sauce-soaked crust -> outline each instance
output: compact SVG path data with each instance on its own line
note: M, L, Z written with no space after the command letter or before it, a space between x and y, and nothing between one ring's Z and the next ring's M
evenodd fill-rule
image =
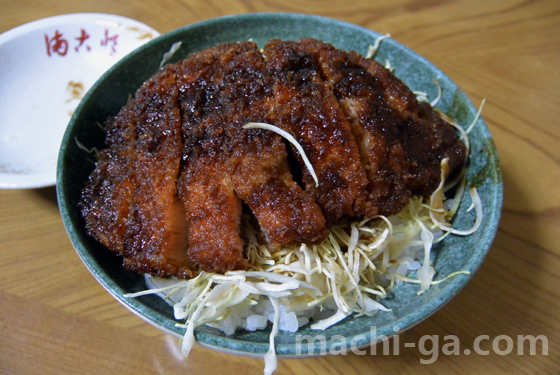
M398 213L408 204L411 194L405 183L405 176L407 158L399 139L399 125L401 121L385 101L383 94L378 87L374 78L362 67L347 57L347 53L324 43L311 39L298 41L299 47L309 53L317 56L322 74L328 83L350 123L352 131L358 145L362 162L368 178L367 198L362 206L361 217L372 218L377 215L391 216Z
M326 238L325 220L321 211L311 196L307 194L294 182L288 165L286 148L280 136L266 130L246 130L242 128L248 122L270 122L270 114L276 104L270 75L262 56L254 43L235 44L231 50L231 55L225 54L222 58L222 66L225 78L222 82L220 100L227 105L225 112L227 127L226 131L230 139L230 163L234 188L239 197L247 204L257 219L270 244L274 246L295 243L314 243Z
M234 192L231 179L226 161L218 155L199 150L200 154L190 162L186 166L179 183L182 201L186 210L188 223L189 254L202 270L209 272L224 273L229 270L244 269L248 266L243 256L242 249L243 244L239 234L241 211L241 202Z
M287 155L285 146L278 137L265 135L258 131L254 131L244 136L240 135L236 140L240 144L245 144L244 140L251 139L250 147L234 147L232 154L232 175L236 192L249 207L257 219L270 244L274 246L295 243L315 243L324 239L327 235L324 216L312 197L304 193L301 188L293 180L287 162Z
M89 177L88 181L82 192L82 198L79 205L83 215L88 234L96 238L101 244L115 252L121 253L123 248L123 239L126 228L126 222L128 215L134 186L130 176L130 171L127 167L126 159L120 156L117 150L106 149L99 152L96 168Z
M192 55L181 63L166 66L140 88L133 99L107 124L106 149L99 153L97 165L84 189L80 204L88 232L105 246L124 257L124 264L127 269L159 276L191 277L199 270L222 273L230 270L247 268L239 227L243 200L253 213L271 245L318 242L326 236L325 224L397 213L408 201L410 194L429 195L440 182L440 161L447 156L452 171L463 164L465 149L452 128L427 104L418 102L410 90L381 66L352 52L344 53L313 39L297 42L272 41L265 47L266 63L253 43L224 44ZM297 152L292 152L300 163L305 192L293 179L285 143L280 136L262 129L242 129L246 122L269 122L293 134L304 149L319 177L318 189Z
M144 92L144 100L148 102L148 109L144 115L136 119L137 138L135 146L133 168L135 172L135 190L124 239L124 248L125 266L129 269L163 276L189 274L194 266L186 251L188 245L183 234L186 228L185 216L174 214L177 192L176 185L182 153L181 131L181 121L175 75L171 73L161 74L157 84Z
M242 248L239 236L240 204L234 203L239 199L243 200L253 212L272 246L298 242L314 242L325 238L324 219L320 210L311 197L305 194L293 180L288 167L285 146L278 135L266 131L244 130L242 126L249 122L265 122L272 107L274 98L262 58L254 43L240 43L219 46L196 54L182 63L184 84L180 89L183 112L183 133L185 145L185 178L180 178L189 225L190 252L204 270L220 272L230 269L247 267L242 259ZM199 220L204 211L215 213ZM223 243L225 238L232 238L236 241ZM214 197L213 186L220 186ZM225 232L216 234L216 228Z
M264 48L264 54L268 61L268 65L276 79L274 87L276 102L273 114L273 121L275 125L292 134L301 145L312 165L319 181L317 188L298 151L294 152L302 169L303 181L306 191L310 192L322 210L329 225L343 218L357 217L356 207L360 206L366 192L367 178L361 164L357 145L349 125L332 92L320 76L317 60L297 43L272 40Z
M133 121L139 113L143 113L147 107L147 103L140 103L129 104L121 109L117 116L108 120L105 126L106 139L105 141L107 148L101 150L97 156L96 168L90 175L82 193L82 197L79 203L88 233L109 249L122 255L124 235L126 231L126 223L130 209L134 189L132 161L132 157L136 140L136 128Z
M180 133L180 118L174 74L168 69L154 76L138 91L136 95L107 126L107 148L102 152L90 183L85 188L81 205L88 227L101 226L89 232L106 246L124 257L124 264L127 269L160 276L181 275L188 277L192 274L193 263L185 251L188 245L185 235L185 216L177 213L176 196L176 184L182 152Z
M207 272L224 273L229 270L244 269L248 266L243 257L243 243L239 234L242 203L234 192L228 165L229 154L223 128L222 107L217 99L219 88L219 82L223 77L217 68L219 51L215 48L202 51L191 56L179 64L180 77L179 98L182 114L183 164L178 183L180 198L184 206L188 224L189 254L201 269Z
M426 196L435 190L439 184L441 176L440 166L442 158L449 158L450 171L455 171L463 165L466 150L464 144L460 142L453 128L447 123L426 103L419 103L411 90L388 70L373 60L364 58L354 52L348 53L349 59L365 68L371 75L375 77L382 92L387 102L399 115L402 121L402 125L399 129L401 142L404 146L408 159L408 172L407 185L414 195Z

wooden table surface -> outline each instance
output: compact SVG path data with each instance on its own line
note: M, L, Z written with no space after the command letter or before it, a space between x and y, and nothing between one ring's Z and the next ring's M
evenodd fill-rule
M467 287L435 315L400 336L400 341L417 343L423 335L437 335L440 341L439 356L432 364L422 364L420 360L434 358L415 348L401 348L399 355L347 355L312 359L280 361L277 374L299 373L322 374L344 373L469 374L560 374L560 122L560 5L559 1L414 1L400 0L388 2L368 0L338 1L220 0L100 0L96 1L46 0L28 1L0 0L0 33L30 21L59 14L85 12L111 13L136 19L164 33L192 23L225 15L255 12L295 12L325 16L357 24L384 34L389 33L397 41L415 50L440 68L463 89L475 104L487 99L483 115L494 137L502 161L505 190L504 208L498 234L487 259ZM179 354L177 339L151 326L125 309L96 282L76 255L63 227L57 206L55 187L31 190L0 190L0 374L217 374L260 374L264 368L263 360L226 355L196 346L186 362ZM489 352L485 355L444 355L441 346L446 335L457 335L463 348L473 349L476 338L487 334L481 347ZM548 343L548 356L539 344L535 355L530 355L526 341L524 355L518 355L517 335L544 335ZM515 348L505 356L507 339L511 338Z

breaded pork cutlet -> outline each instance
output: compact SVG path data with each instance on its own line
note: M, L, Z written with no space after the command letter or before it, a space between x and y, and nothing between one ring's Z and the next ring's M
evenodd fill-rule
M264 54L274 77L274 90L276 103L273 114L273 124L288 132L299 142L308 158L318 178L318 187L306 168L300 155L294 151L301 167L305 189L310 192L321 208L329 224L335 223L339 220L358 216L362 212L358 211L365 196L367 184L367 178L361 163L357 145L347 120L331 90L321 77L317 59L296 42L285 42L278 40L272 40L264 48Z
M266 130L252 129L242 129L245 124L253 122L270 122L273 110L277 105L273 90L271 75L255 43L241 43L230 46L231 58L226 55L223 66L225 72L219 99L228 106L225 111L226 132L230 139L230 165L235 192L249 207L267 237L268 243L274 246L298 243L316 243L326 238L325 219L321 210L310 195L306 193L293 179L287 159L286 147L281 137Z
M325 220L318 206L293 180L288 166L285 145L278 135L264 130L246 130L242 127L249 122L265 122L274 105L274 97L266 65L254 42L221 45L192 56L182 63L183 79L189 83L181 87L181 101L184 109L183 130L185 149L185 170L180 179L182 198L185 203L189 224L190 254L204 270L220 272L244 267L239 229L241 210L239 199L246 203L253 213L271 245L320 241L326 236ZM201 92L197 86L204 83L205 91ZM191 75L200 76L194 80Z
M456 171L464 164L466 150L464 144L460 142L454 129L427 103L420 103L412 91L400 80L387 69L372 59L366 59L354 52L348 52L348 61L361 66L369 72L375 79L389 106L397 112L402 122L399 128L400 138L408 157L408 168L407 185L414 195L427 196L437 188L441 178L441 160L447 157L451 172Z
M190 277L193 264L186 250L188 246L185 230L185 217L183 207L177 200L176 184L182 153L180 110L178 104L178 92L171 66L154 76L140 88L133 99L107 125L107 148L100 153L96 169L84 189L81 205L88 232L107 247L123 256L125 269L160 276Z
M243 269L247 266L243 256L243 243L239 233L242 204L234 191L228 164L229 157L226 138L223 133L223 124L218 117L220 113L219 103L216 99L219 91L219 85L213 81L215 74L219 73L217 51L213 48L192 55L178 65L179 77L179 99L182 115L183 159L182 171L177 182L180 198L185 207L189 245L188 252L200 269L210 272L222 272L235 269Z
M273 247L289 244L316 244L327 236L326 227L348 221L396 214L407 205L411 195L428 196L439 185L441 160L448 158L451 173L464 164L465 149L452 128L427 103L419 103L412 92L386 69L374 61L311 39L296 42L269 41L261 53L253 42L224 44L192 54L180 63L167 65L142 85L135 95L106 126L106 148L100 152L96 166L83 190L80 205L88 232L102 244L123 257L126 269L158 276L191 277L201 270L220 273L249 267L243 252L243 239L240 233L241 217L245 204L262 230L264 240ZM318 177L318 186L305 165L303 156L276 133L261 129L245 129L244 125L251 122L271 124L291 134L302 147Z
M363 205L367 208L361 215L370 218L376 215L390 216L398 213L407 205L412 194L406 186L407 156L400 141L399 125L402 122L398 115L388 104L375 79L364 68L348 58L348 54L344 51L336 49L332 46L313 39L305 39L297 42L298 48L313 56L317 59L321 73L337 99L349 122L358 146L362 163L368 178L366 199Z

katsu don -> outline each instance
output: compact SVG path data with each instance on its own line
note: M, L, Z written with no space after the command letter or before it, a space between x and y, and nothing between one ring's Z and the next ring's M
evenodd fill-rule
M330 226L347 222L397 214L407 206L411 196L429 196L441 182L441 161L447 158L450 172L456 174L465 161L466 150L453 129L429 104L418 101L412 91L383 66L354 52L345 52L313 38L296 41L271 40L261 51L254 42L224 44L194 53L179 63L166 65L142 85L124 107L105 123L106 147L98 153L96 165L83 190L79 204L88 234L122 258L125 269L161 277L191 278L201 271L221 273L248 268L241 228L241 216L248 212L261 231L263 241L272 249L285 245L318 243L326 238ZM305 155L280 135L265 129L243 127L249 123L267 123L287 132L297 141ZM305 162L304 155L315 173L316 182Z

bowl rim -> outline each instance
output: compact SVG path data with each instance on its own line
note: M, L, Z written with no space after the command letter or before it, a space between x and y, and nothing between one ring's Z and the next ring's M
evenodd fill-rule
M138 300L126 299L122 296L125 292L114 281L107 278L88 258L87 250L83 246L67 219L71 209L65 196L64 161L70 130L76 122L84 104L95 94L97 88L105 78L134 56L156 44L195 29L210 27L215 24L226 22L252 21L258 18L272 19L278 17L289 20L302 21L312 20L351 29L377 39L381 35L371 30L349 23L325 17L291 13L254 13L250 14L226 16L191 24L162 35L140 47L118 62L107 71L94 85L86 95L74 113L64 137L59 156L58 167L57 191L60 209L67 232L76 251L86 266L101 285L128 309L149 323L180 338L182 335L162 324L157 312L146 310ZM399 333L423 321L442 307L456 295L468 282L479 268L488 252L496 234L503 203L503 184L501 180L501 167L498 159L495 172L499 179L498 183L493 184L491 200L489 221L487 226L481 229L486 234L482 240L479 248L473 249L473 253L463 270L468 271L469 275L461 274L448 281L445 291L429 304L425 304L413 313L400 318L395 322L400 328ZM199 333L195 332L198 344L219 351L253 357L262 357L268 348L269 343L250 343L252 350L239 350L240 341L232 337L224 336L209 337L213 334ZM448 76L426 59L407 47L390 39L383 42L403 50L417 60L454 84ZM311 353L295 354L294 344L277 343L276 348L279 358L291 358L314 357L323 355L315 351ZM370 346L380 336L390 337L396 333L388 328L377 332L377 338L365 333L366 343L360 347ZM477 127L488 139L492 139L484 120L480 118ZM465 94L465 99L470 109L475 107ZM346 349L350 349L350 335L346 341Z

